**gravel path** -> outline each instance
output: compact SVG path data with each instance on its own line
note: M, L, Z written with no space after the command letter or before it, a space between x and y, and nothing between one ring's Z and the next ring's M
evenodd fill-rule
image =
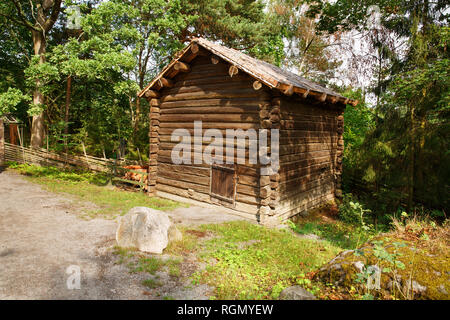
M115 243L116 222L102 219L82 220L78 215L90 204L80 203L60 195L45 191L38 185L29 182L19 175L10 171L2 171L0 175L0 299L162 299L162 296L154 296L140 283L149 276L145 274L129 274L127 266L115 263L116 257L110 252ZM189 215L193 215L193 223L203 222L207 223L238 219L219 212L209 212L202 208L189 207L169 213L172 217L176 216L179 223L189 223ZM203 286L193 288L186 282L181 284L167 281L166 295L174 298L191 299L205 299L209 296L211 288ZM80 289L67 289L67 281L70 275L66 273L68 266L79 266L81 273Z

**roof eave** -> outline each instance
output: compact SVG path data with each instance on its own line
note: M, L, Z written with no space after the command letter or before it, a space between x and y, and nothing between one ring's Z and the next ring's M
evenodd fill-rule
M333 95L328 93L297 86L287 83L283 83L272 79L268 79L240 64L236 61L211 47L200 42L195 38L183 49L177 55L145 88L138 93L138 97L143 97L148 90L152 89L159 79L160 79L189 51L194 43L202 47L217 56L240 69L265 85L272 89L277 89L289 96L295 93L304 98L309 96L315 98L321 102L329 102L333 104L350 104L354 106L358 104L358 100L354 100L338 95Z

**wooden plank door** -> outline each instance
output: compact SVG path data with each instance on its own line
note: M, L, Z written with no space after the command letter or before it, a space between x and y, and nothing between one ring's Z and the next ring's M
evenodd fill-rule
M211 196L228 202L234 203L236 190L236 171L234 165L229 166L223 165L215 165L211 167Z

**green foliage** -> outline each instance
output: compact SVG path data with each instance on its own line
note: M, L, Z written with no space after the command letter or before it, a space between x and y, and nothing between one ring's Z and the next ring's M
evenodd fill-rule
M334 72L341 63L340 59L334 54L333 49L329 44L329 34L321 35L316 32L316 22L311 18L307 16L304 7L306 1L276 0L270 0L267 7L269 14L271 20L276 22L277 26L274 31L277 36L277 46L270 45L274 48L280 47L282 54L277 55L275 50L275 63L289 69L295 69L300 76L328 85L335 76ZM272 37L267 43L271 44Z
M412 2L405 6L398 0L375 1L365 0L360 2L348 1L340 1L334 2L318 1L310 7L310 14L321 13L318 30L329 32L340 30L355 30L369 34L369 44L377 57L373 62L374 78L369 91L376 95L376 105L370 109L363 105L360 110L350 107L346 109L344 134L346 149L344 153L343 184L346 192L356 192L365 200L377 219L387 214L393 214L398 208L406 203L410 211L419 203L431 208L447 211L449 206L447 194L450 169L445 165L449 160L448 129L449 117L449 76L448 43L449 35L447 6L443 0L432 4L425 0ZM378 31L368 30L368 8L376 4L380 9L380 23ZM404 38L404 43L401 49L393 45L392 39Z
M14 23L6 16L15 12L11 1L4 1L0 3L0 28L1 26L0 36L0 114L13 111L15 116L22 120L26 119L30 93L25 89L24 68L29 62L30 57L32 53L32 47L31 34L25 26ZM23 3L26 8L30 3Z
M248 53L251 55L280 67L285 58L284 47L283 39L281 35L277 34L273 35L269 35L264 43L256 45L250 49Z
M346 89L343 95L359 101L358 106L347 105L344 114L345 123L343 136L345 142L345 146L343 159L344 163L344 170L351 170L356 167L359 161L359 150L363 144L364 141L367 134L375 128L375 118L372 110L365 101L365 97L360 89L356 90ZM347 172L351 175L353 172Z
M339 217L342 221L360 226L364 228L369 228L365 222L366 218L366 213L370 213L372 211L369 209L364 209L363 205L358 202L354 200L353 194L344 194L342 202L339 207Z
M60 150L62 145L75 153L81 153L80 142L84 143L88 152L93 155L111 157L118 154L122 157L128 149L128 157L136 159L148 154L148 102L144 99L140 100L136 95L186 43L191 37L200 36L219 41L271 61L280 61L283 50L282 38L276 33L276 22L272 21L264 11L265 4L260 0L242 1L139 0L135 1L110 0L106 1L65 1L56 24L46 36L46 51L41 58L32 53L31 25L17 20L12 26L7 17L13 17L16 12L15 6L9 2L1 4L0 24L4 30L0 37L3 52L0 56L2 71L0 78L1 112L8 112L21 101L17 114L25 117L45 113L47 134L51 135L50 146L53 150ZM67 30L64 25L68 17L67 7L71 5L79 5L81 13L81 30ZM6 91L11 86L29 94L37 89L45 97L40 104L27 104L26 95L20 96L18 91ZM20 4L26 17L32 17L33 5L26 1ZM69 108L69 120L65 119L65 108ZM72 84L70 93L67 86L69 77ZM67 104L66 98L69 93L71 97Z
M28 101L31 99L28 95L24 95L19 89L9 87L7 91L3 93L0 92L0 115L7 113L11 113L11 112L15 111L16 106L23 101Z
M29 127L31 115L45 113L45 128L51 150L83 153L82 143L90 155L148 160L148 102L135 96L191 38L200 36L235 48L280 66L298 70L301 75L323 83L335 79L341 58L330 44L339 40L345 30L356 30L369 36L367 43L375 57L367 70L374 74L368 90L338 88L343 95L361 101L357 107L348 106L345 111L343 171L343 187L345 191L355 193L371 209L376 221L393 213L406 202L410 212L415 202L445 213L449 206L447 192L450 178L448 141L450 106L448 43L449 36L447 4L443 1L432 3L425 0L404 2L399 0L364 1L225 0L106 0L64 1L57 23L46 35L46 52L42 59L34 55L29 22L17 20L17 9L11 1L0 3L0 113L13 112ZM79 4L82 15L81 30L68 30L64 25L67 18L67 6ZM380 8L380 30L368 30L368 9L374 4ZM37 9L28 1L20 1L25 17L32 21ZM45 97L39 104L30 103L30 95L37 90ZM375 94L376 106L371 106L367 93ZM67 89L70 78L72 84L71 91ZM70 116L66 120L66 106Z
M406 247L406 244L402 242L394 242L388 247L394 247L394 249L389 251L383 240L375 240L370 243L373 245L372 256L376 259L370 262L374 266L378 267L380 270L380 278L381 276L381 272L385 274L391 274L395 278L399 269L404 271L405 265L400 259L402 253L397 249ZM367 283L369 278L375 276L375 268L368 266L367 258L361 272L356 274L355 282L358 283L363 284L366 289L363 299L369 298L373 301L374 297L371 293L380 288L368 288ZM360 256L365 258L364 252L360 250L355 251L355 256ZM383 266L381 270L381 266ZM394 292L395 294L395 287Z

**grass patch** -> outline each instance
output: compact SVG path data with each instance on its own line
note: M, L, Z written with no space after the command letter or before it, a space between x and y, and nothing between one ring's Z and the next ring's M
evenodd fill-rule
M148 255L138 251L138 250L131 248L124 248L115 246L113 250L113 254L117 255L119 259L118 258L117 264L122 264L126 263L131 273L143 272L147 273L151 275L155 275L157 271L161 271L164 269L166 269L169 275L173 277L177 277L181 276L180 264L184 261L181 257L177 257L165 259L161 259L160 257Z
M356 225L337 220L334 216L330 216L327 209L319 208L320 209L312 210L308 216L299 218L295 224L291 222L291 227L293 231L301 235L314 234L325 240L335 246L344 250L351 249L355 249L369 240L375 235L375 233L371 233Z
M132 272L145 272L150 274L153 275L158 271L164 266L164 262L161 260L157 258L153 257L142 257L136 262L138 263L130 263L129 266L132 267Z
M169 259L165 264L168 268L169 275L172 277L179 277L181 276L181 272L180 265L182 261L182 259Z
M198 240L199 236L194 232L196 231L180 226L176 226L182 234L182 240L170 242L164 251L164 253L176 256L186 255L190 253L194 253L198 248Z
M131 248L124 248L117 246L115 246L113 250L113 253L119 257L119 260L115 263L120 264L124 263L130 259L131 259L138 253L137 249Z
M163 286L162 285L162 283L152 278L150 278L145 280L141 283L145 286L151 289L152 289Z
M370 239L370 235L366 232L354 226L346 224L339 221L333 223L313 222L299 222L294 229L295 232L303 235L310 234L314 234L340 248L345 249L354 249Z
M108 185L109 179L108 175L101 173L72 171L64 170L52 167L42 167L34 165L9 163L9 168L15 169L20 173L27 176L30 181L40 184L47 190L52 192L69 194L74 196L78 199L96 204L99 208L87 212L88 217L102 216L112 218L124 214L134 207L139 206L143 206L161 210L172 210L178 207L187 205L173 201L154 197L149 197L146 193L123 191Z
M238 221L217 225L202 225L199 230L215 233L216 237L203 242L200 257L209 264L206 269L193 275L194 284L202 282L216 287L215 299L276 299L284 288L296 283L304 278L305 274L316 269L332 258L340 251L339 247L334 246L330 243L298 238L289 231L270 229L243 221Z

